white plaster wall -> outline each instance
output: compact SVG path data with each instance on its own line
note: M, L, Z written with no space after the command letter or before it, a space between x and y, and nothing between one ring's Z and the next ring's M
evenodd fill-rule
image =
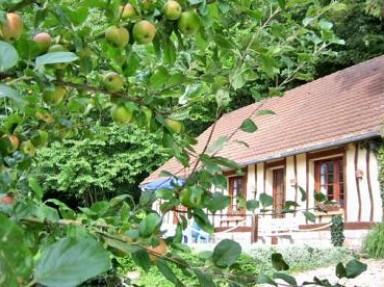
M308 202L308 207L310 210L310 212L313 212L313 209L315 205L314 199L315 181L314 162L314 160L309 160L308 164L308 190L306 190L307 194ZM305 190L307 187L306 185L304 188Z
M376 222L381 222L383 217L382 203L382 199L380 195L379 173L379 170L378 163L376 155L372 152L371 151L370 158L370 170L371 186L373 195L374 209L373 220Z
M355 175L354 159L355 157L355 145L349 143L346 150L346 189L347 195L346 193L347 199L347 220L350 222L358 222L358 196Z
M295 192L296 188L295 185L292 185L291 180L295 180L294 167L294 161L293 157L288 157L286 160L285 179L285 200L288 201L295 201ZM284 215L287 218L292 218L294 217L294 213L288 213Z
M361 221L370 221L371 201L368 187L367 168L366 158L368 149L359 147L358 150L358 159L356 168L355 170L355 156L356 148L354 144L350 144L347 146L346 159L346 165L347 179L346 183L347 199L347 222L358 222L358 216L359 204L356 180L356 169L363 172L363 176L358 181L360 189L361 205ZM380 187L378 179L378 164L376 156L373 152L370 152L369 165L370 163L370 178L374 208L373 211L373 221L380 222L382 217L382 202L380 194Z
M246 196L247 194L246 200L253 200L255 195L256 185L256 184L255 165L249 165L247 169L248 170L247 175L247 181Z
M294 160L292 156L291 157L287 157L286 161L285 180L285 190L286 192L285 199L289 201L295 201L295 187L296 186L292 185L291 180L297 180L295 179L294 168Z
M266 175L266 179L264 185L265 183L265 193L271 196L273 196L273 173L271 169L266 169L268 170L265 170Z
M257 177L256 181L257 197L257 199L259 195L264 192L264 163L260 163L258 164L257 165Z
M366 160L367 150L364 148L359 147L359 149L358 160L356 169L359 170L363 171L363 175L361 179L359 179L360 190L361 200L361 221L370 221L370 215L371 205L368 187L367 174L367 169ZM355 179L355 174L351 174L351 177Z
M297 185L301 187L305 190L306 188L306 154L299 154L296 159L297 161ZM301 199L301 194L299 190L297 190L297 197L296 202L300 205L297 210L302 210L306 208L306 201L302 202ZM302 212L297 212L296 215L297 220L299 220L300 224L306 223L305 222L305 218Z
M252 200L255 198L256 182L255 165L249 165L247 169L247 179L246 196L246 200ZM249 226L251 226L252 220L252 215L253 213L249 211L247 211L246 221L246 225Z

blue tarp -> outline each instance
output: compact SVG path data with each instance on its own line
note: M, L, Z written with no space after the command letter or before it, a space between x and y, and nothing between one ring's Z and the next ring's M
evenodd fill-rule
M181 179L169 178L162 178L143 185L142 184L141 188L143 191L150 190L155 190L163 188L167 188L170 189L175 187L176 186L183 186L185 181L186 180Z

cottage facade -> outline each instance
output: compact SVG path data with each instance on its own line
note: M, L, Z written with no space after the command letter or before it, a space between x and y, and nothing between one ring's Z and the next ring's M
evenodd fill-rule
M243 169L243 175L238 175L229 171L224 171L228 181L228 188L219 191L232 197L227 210L209 216L216 229L216 238L232 238L243 243L258 242L270 244L297 242L319 244L330 242L329 221L336 215L342 215L345 225L346 244L359 245L363 237L375 222L380 222L383 217L383 206L378 178L379 170L376 151L382 141L380 133L384 117L384 55L363 63L338 72L286 92L283 97L270 98L226 114L213 126L200 135L195 150L202 151L212 133L211 143L221 137L235 134L224 148L216 154L236 161ZM259 198L262 192L273 197L273 211L266 214L258 211L258 216L239 208L237 198L241 196L247 200ZM158 181L161 171L165 170L185 179L192 170L182 167L175 159L171 159L146 179L141 186ZM316 222L311 222L304 216L302 211L313 210L317 204L314 196L317 191L323 193L327 199L336 203L332 210L325 212L314 211ZM259 128L254 134L236 131L243 121L250 116ZM291 200L297 202L296 212L280 215L281 207ZM260 110L272 110L275 114L264 115ZM304 202L299 187L306 191ZM173 215L167 218L170 225L173 221Z

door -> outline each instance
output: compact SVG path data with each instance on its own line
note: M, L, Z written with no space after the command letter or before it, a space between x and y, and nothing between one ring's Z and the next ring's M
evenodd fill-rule
M284 170L282 167L281 169L277 169L273 170L273 214L274 212L273 218L283 218L284 214L281 213L283 209L285 201L285 196L284 175Z

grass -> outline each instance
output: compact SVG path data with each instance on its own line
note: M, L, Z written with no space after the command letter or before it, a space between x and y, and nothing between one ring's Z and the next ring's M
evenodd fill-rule
M368 234L364 240L363 245L363 251L368 257L378 259L384 259L384 222L377 224Z

